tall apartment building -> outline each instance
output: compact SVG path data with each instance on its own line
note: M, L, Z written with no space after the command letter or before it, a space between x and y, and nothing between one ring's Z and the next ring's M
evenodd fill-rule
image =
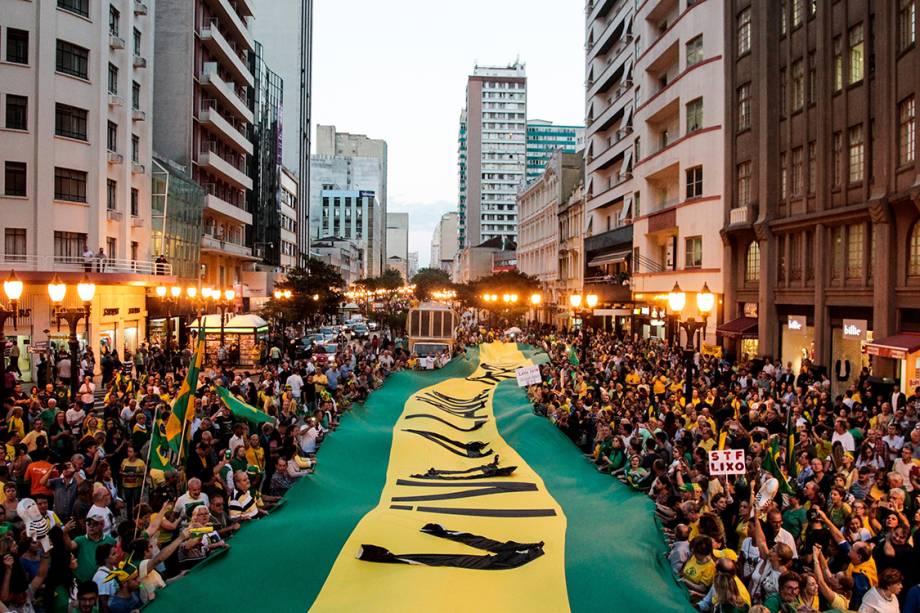
M688 294L687 306L681 316L699 318L695 296L705 285L716 297L716 307L708 317L704 334L706 342L714 342L721 315L723 244L720 235L723 209L723 126L725 122L723 53L725 36L722 30L724 3L719 1L664 0L642 4L633 21L636 55L634 63L633 159L632 180L625 185L632 191L633 247L632 290L638 304L650 307L665 305L650 298L668 293L676 283ZM656 329L649 319L649 332L664 333L662 325Z
M157 101L154 111L154 147L157 153L188 168L192 178L208 191L203 219L204 231L201 242L202 281L212 286L239 285L243 268L256 260L247 244L247 234L252 223L252 215L248 209L247 194L253 187L247 161L255 150L249 136L254 117L251 93L256 81L252 69L255 44L251 31L253 8L250 0L158 0L156 14L157 33L155 47L157 68L154 81Z
M309 252L309 199L311 142L312 54L313 0L251 0L258 17L252 25L252 31L255 39L264 42L262 53L267 64L280 76L284 83L282 122L284 133L282 145L282 159L284 166L290 170L300 189L296 216L298 263L302 262Z
M374 187L362 185L354 189L374 191L381 211L381 220L385 220L387 212L387 191L388 161L387 144L385 140L368 138L366 135L337 132L335 126L317 125L315 152L316 156L334 156L372 159L376 161L376 171L377 183ZM386 237L384 232L379 238L379 248L375 251L378 261L368 263L376 275L384 269L384 261L386 257ZM360 183L370 177L370 173L365 173ZM381 232L385 226L381 223Z
M583 212L585 224L584 256L586 269L584 280L586 290L599 294L603 306L608 307L631 298L629 288L621 286L611 290L605 282L606 276L624 274L628 271L633 238L632 183L635 147L633 112L635 104L634 64L636 52L634 41L634 12L636 3L631 0L588 0L586 4L586 57L585 176ZM597 281L596 285L589 283L589 279Z
M527 121L526 154L526 175L525 182L529 183L542 175L547 163L557 150L561 150L565 153L574 153L584 148L584 136L585 130L583 126L572 126L556 125L549 121L538 119L532 119Z
M447 272L451 272L455 257L459 249L459 232L460 216L458 212L452 211L443 214L436 226L433 234L431 252L429 264L429 268L439 268Z
M11 318L6 325L7 339L20 345L22 370L31 369L27 343L47 340L66 349L67 329L52 326L47 284L55 273L68 285L67 306L79 306L75 286L87 271L97 286L86 337L82 322L78 334L81 344L100 352L103 347L133 350L145 334L145 286L154 283L151 247L151 134L154 3L122 0L102 3L85 0L62 2L3 2L0 12L0 163L0 231L3 235L0 269L15 269L25 284L16 329ZM86 249L103 254L92 266L84 267L83 254Z
M361 191L352 189L318 188L314 185L314 195L320 199L320 207L312 213L311 219L319 226L313 236L314 241L335 241L342 239L356 242L361 253L363 277L376 276L382 272L370 263L380 260L380 245L378 241L385 223L378 200L373 191ZM312 176L316 177L318 173L313 168Z
M459 125L458 138L458 208L457 210L459 218L458 231L458 241L460 249L465 246L466 236L466 214L467 200L466 196L467 182L467 113L465 108L461 113Z
M476 66L472 75L468 77L465 106L461 118L460 176L465 178L465 187L461 191L465 205L461 222L462 247L474 247L492 238L501 237L514 241L517 233L516 192L525 179L526 165L526 132L527 82L524 64L517 62L506 67Z
M387 267L399 269L406 281L409 277L409 254L408 243L409 213L403 212L388 212L386 218L386 241Z
M741 351L772 356L797 367L805 358L829 368L835 393L852 382L866 364L878 375L894 376L904 387L917 385L916 354L920 329L920 235L918 204L917 96L920 89L917 0L818 2L788 0L782 5L736 0L728 3L724 20L726 35L727 121L725 133L725 226L727 283L725 302L730 317L749 316L727 332L736 337L757 336L741 342Z

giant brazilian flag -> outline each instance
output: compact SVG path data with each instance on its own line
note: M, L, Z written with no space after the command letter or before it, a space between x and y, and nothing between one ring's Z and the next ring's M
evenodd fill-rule
M190 362L187 374L171 406L170 414L165 425L165 434L166 442L177 458L177 462L181 462L183 451L183 435L189 432L187 427L194 418L194 411L195 394L198 384L199 374L204 362L205 346L205 336L203 328L199 328L196 349Z
M514 380L514 369L546 358L544 354L512 343L483 344L477 364L458 358L439 371L397 373L361 407L353 408L320 450L318 471L300 480L287 495L288 503L266 518L246 525L233 539L229 553L204 563L157 595L152 611L195 611L204 603L212 610L335 611L693 611L664 558L666 544L656 524L652 500L593 468L566 436L545 419L535 415L525 393ZM252 560L267 560L269 564L253 565Z

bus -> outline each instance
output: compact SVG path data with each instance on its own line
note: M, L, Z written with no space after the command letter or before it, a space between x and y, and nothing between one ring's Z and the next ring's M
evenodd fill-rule
M438 354L444 351L450 352L456 338L457 318L455 313L449 306L435 302L424 302L409 309L407 325L409 344L409 352L414 353L421 357Z

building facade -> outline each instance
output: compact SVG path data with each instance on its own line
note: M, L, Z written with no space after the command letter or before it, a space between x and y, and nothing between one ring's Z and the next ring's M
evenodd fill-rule
M312 238L311 243L312 256L317 258L334 268L342 277L346 287L351 285L364 277L363 250L355 240L333 237L326 237L320 239Z
M338 132L334 126L318 125L316 134L315 155L320 156L333 156L351 158L363 158L365 162L361 166L361 177L353 179L359 186L352 189L375 191L380 208L381 220L385 220L388 208L387 202L388 151L386 140L373 139L361 134L352 134L345 132ZM385 225L381 223L381 235L377 241L381 249L374 255L377 259L373 262L366 262L376 275L383 270L386 257L386 242ZM376 169L364 169L368 160L374 160ZM376 177L376 184L372 186L367 185L372 177Z
M266 62L280 77L284 83L282 111L282 163L290 172L297 185L302 187L296 206L295 224L297 237L295 244L298 252L297 261L299 266L309 252L309 202L311 138L312 60L313 0L251 0L258 17L251 26L254 38L265 43L262 52Z
M750 317L726 332L741 339L742 352L771 356L798 367L805 359L829 369L835 394L853 382L863 366L870 366L877 375L892 376L905 387L917 385L915 333L920 331L920 228L918 222L918 162L916 99L920 85L920 53L917 49L918 21L916 0L828 2L786 2L781 10L763 3L738 0L728 3L725 15L727 128L725 132L725 266L728 273L725 302L730 317Z
M375 276L381 273L377 270L371 270L371 262L379 260L380 246L376 241L381 234L381 227L384 223L378 200L373 191L366 191L331 189L321 189L318 193L321 203L319 214L314 216L319 223L317 237L322 239L330 237L338 239L353 240L359 245L362 251L362 261L364 265L363 276Z
M518 267L521 272L535 277L540 281L544 301L548 307L567 304L568 296L562 296L560 278L560 234L559 211L568 201L577 184L583 179L583 158L580 154L557 151L550 158L540 176L520 191L517 197L517 207L520 217L517 250ZM548 310L541 310L539 320L545 323L553 323Z
M556 125L549 121L537 119L532 119L527 121L526 160L526 175L525 182L529 183L541 176L548 161L557 150L561 150L566 153L574 153L584 148L584 134L585 130L583 126L572 126Z
M465 245L466 233L466 213L467 165L467 113L465 109L461 112L459 125L458 138L458 211L459 219L457 240L460 248Z
M300 256L299 246L299 225L297 221L300 217L300 187L297 174L285 167L281 167L280 198L278 210L280 223L279 234L281 249L279 256L279 265L282 270L288 270L299 265L302 260Z
M559 226L559 235L558 268L559 272L558 289L559 300L566 300L566 296L582 291L584 284L584 177L582 164L580 171L579 181L574 187L569 197L565 200L559 202L557 215ZM555 307L564 307L565 303L559 304L558 298Z
M386 245L388 262L394 262L393 258L397 258L401 266L404 279L408 280L408 264L409 260L408 239L409 213L403 212L389 212L386 216Z
M154 109L154 147L159 154L186 167L194 180L207 191L201 243L202 280L206 284L223 287L240 286L242 270L256 260L246 240L252 224L252 215L248 208L248 193L253 187L248 163L255 150L250 138L254 116L252 94L255 82L252 66L255 43L251 31L253 9L250 0L162 0L157 3L155 52L157 68L154 80L157 103Z
M632 179L624 185L632 194L631 210L627 215L633 219L632 290L637 303L652 308L666 306L662 298L677 284L688 294L687 306L681 316L701 319L694 296L705 286L716 296L716 308L706 318L704 342L715 343L723 292L721 227L723 206L723 126L725 122L724 83L724 33L722 29L724 3L712 1L646 2L636 13L633 30L637 52L634 65L633 153ZM648 333L667 334L663 326L649 325Z
M439 268L447 272L451 271L455 257L459 249L459 234L460 216L458 212L451 211L443 214L435 228L432 239L432 246L429 267L434 268Z
M505 67L476 66L472 75L468 77L465 106L461 117L460 176L465 179L465 186L462 190L464 207L461 225L462 247L476 246L495 237L515 240L517 229L516 193L526 177L526 143L527 81L524 64L516 63Z
M0 163L0 199L3 242L0 267L15 270L25 285L15 328L11 317L6 324L6 339L21 346L20 367L28 378L36 355L28 350L46 342L66 350L67 326L58 331L52 320L47 284L55 273L69 286L65 306L80 306L74 287L86 273L97 286L88 324L89 339L81 321L78 337L82 347L133 351L145 335L146 287L157 283L151 250L151 192L153 83L154 3L150 1L76 2L4 2L0 11ZM83 263L86 250L98 254L92 264Z

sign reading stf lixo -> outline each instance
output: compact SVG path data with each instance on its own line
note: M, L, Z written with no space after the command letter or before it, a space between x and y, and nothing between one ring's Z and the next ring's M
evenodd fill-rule
M745 474L746 470L745 454L744 450L728 449L730 450L714 450L709 452L709 469L710 475L716 476Z

